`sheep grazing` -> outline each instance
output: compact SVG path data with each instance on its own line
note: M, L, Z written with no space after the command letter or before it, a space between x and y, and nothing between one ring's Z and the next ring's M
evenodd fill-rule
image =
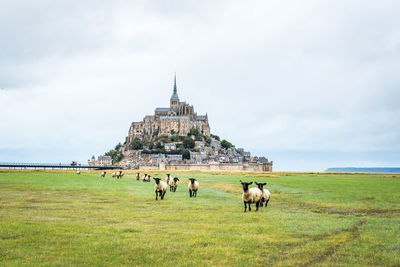
M111 176L112 176L114 179L117 175L114 171Z
M248 203L249 211L251 211L251 207L250 205L251 203L255 203L256 205L256 210L257 212L261 201L262 193L260 189L256 188L250 188L249 190L249 184L250 186L253 182L248 183L240 181L241 185L242 183L243 190L242 199L244 203L245 207L244 213L245 212L246 212L247 205Z
M188 186L190 197L197 197L197 193L199 186L199 185L198 181L194 178L189 178L190 181L189 182Z
M170 174L167 174L166 181L168 185L169 183L169 182L171 179Z
M266 202L265 205L266 208L270 199L270 193L268 189L263 189L263 185L264 186L267 184L265 183L259 183L255 182L255 183L262 192L261 203L260 201L260 206L263 207L263 203Z
M79 175L81 174L81 171L78 170L77 172L76 170L76 174Z
M143 177L143 182L150 182L151 180L151 176L146 174L145 175L144 179Z
M122 171L118 172L120 173L120 177L121 179L124 175L124 172Z
M153 178L155 181L155 187L154 187L156 195L156 200L158 200L158 196L162 197L160 198L163 199L164 199L165 194L167 190L167 183L163 181L159 181L162 179L160 178Z
M176 178L170 179L168 183L170 187L170 191L175 192L176 192L177 186L177 181L179 181L179 178L175 177Z
M140 178L140 173L137 173L136 176L136 178L139 182Z
M104 178L106 174L106 172L104 170L101 174L102 175L100 176Z

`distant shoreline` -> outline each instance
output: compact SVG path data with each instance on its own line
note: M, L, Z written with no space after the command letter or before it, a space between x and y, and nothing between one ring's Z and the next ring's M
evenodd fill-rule
M400 173L400 168L388 167L345 167L341 168L329 168L324 172L353 172L380 173Z

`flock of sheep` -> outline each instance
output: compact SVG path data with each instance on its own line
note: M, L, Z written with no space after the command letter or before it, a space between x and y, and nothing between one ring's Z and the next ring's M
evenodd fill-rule
M265 183L259 183L255 182L255 183L258 187L249 188L249 185L253 184L253 182L245 182L239 181L242 185L243 189L242 199L245 207L244 212L246 212L247 204L250 212L251 208L250 204L255 203L256 205L256 211L258 211L259 206L263 207L263 203L265 202L265 206L266 208L270 199L270 193L268 189L266 189L262 188L267 184Z
M161 178L153 178L155 181L155 185L154 189L156 194L156 200L158 200L158 195L163 200L169 185L169 190L172 192L176 192L176 191L178 184L179 178L176 177L172 178L169 173L168 175L167 173L166 181L161 181ZM197 196L197 192L199 188L199 184L197 180L193 178L189 178L189 182L188 186L189 192L190 197L195 197ZM150 182L152 176L145 174L142 178L143 183L144 182ZM136 178L139 182L140 178L140 173L136 173Z
M256 212L261 205L262 208L265 201L265 207L267 207L271 195L268 189L263 188L267 183L259 183L255 182L258 187L248 188L253 182L245 182L239 181L242 185L243 189L242 199L245 207L244 212L248 211L247 210L247 205L250 212L252 207L250 205L254 203L256 206ZM173 178L167 173L166 181L162 181L161 178L154 177L155 183L154 189L156 194L156 199L157 201L159 196L163 200L169 185L169 190L175 193L178 185L179 178L175 177ZM196 197L199 186L199 182L194 178L189 178L189 185L188 183L189 195L191 197ZM112 172L111 177L119 179L125 175L123 171ZM142 178L142 182L151 182L151 175L144 174ZM136 173L136 178L139 182L140 178L140 173ZM105 177L106 173L104 170L101 174L101 177ZM78 176L82 172L77 171Z

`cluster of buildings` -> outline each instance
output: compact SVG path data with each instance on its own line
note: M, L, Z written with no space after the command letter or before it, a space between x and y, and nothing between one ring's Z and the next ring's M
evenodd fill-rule
M195 151L190 151L190 159L183 160L182 155L178 154L170 154L166 155L163 159L168 163L182 163L201 164L205 164L214 162L225 163L233 163L256 162L261 159L265 162L269 161L263 157L260 158L256 157L252 157L250 152L246 152L243 148L236 148L234 147L225 149L221 147L221 142L211 137L211 144L207 147L206 142L202 141L195 141ZM165 150L169 152L172 151L176 151L177 147L177 143L168 143L164 145ZM154 158L158 158L159 156L155 154Z

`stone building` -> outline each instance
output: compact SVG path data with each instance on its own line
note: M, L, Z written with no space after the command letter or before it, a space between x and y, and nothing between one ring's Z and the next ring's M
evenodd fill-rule
M91 166L112 166L112 158L109 156L98 156L97 161L93 156L92 158L88 160L88 165Z
M155 109L154 115L148 115L144 117L143 121L137 122L132 122L128 135L128 143L132 142L136 137L142 140L150 140L153 134L160 135L165 135L172 136L170 135L186 136L192 128L197 128L200 132L206 136L210 137L210 129L207 115L199 115L194 111L194 107L185 102L181 102L177 93L176 76L175 74L173 93L170 99L170 107L159 107Z

